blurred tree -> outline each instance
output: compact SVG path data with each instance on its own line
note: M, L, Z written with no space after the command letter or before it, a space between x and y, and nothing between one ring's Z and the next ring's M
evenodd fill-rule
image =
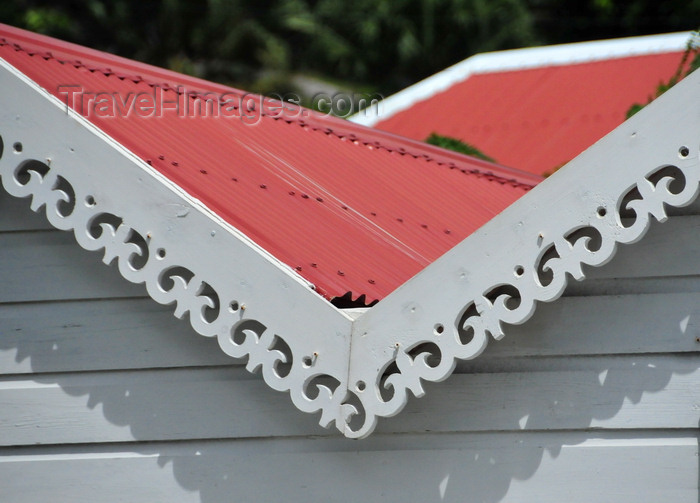
M171 66L209 78L248 85L262 79L280 82L293 71L308 71L338 79L368 83L388 93L477 52L526 45L534 42L529 15L521 0L360 0L350 3L339 0L209 0L205 3L190 0L71 0L61 2L41 0L19 0L0 7L0 20L39 32L156 64Z
M626 118L631 117L647 105L667 91L685 77L700 67L700 27L697 31L692 32L686 44L686 48L674 74L670 76L668 80L659 83L653 96L649 97L645 104L635 103L631 105L626 114Z
M489 157L477 148L456 138L437 134L433 132L426 138L425 142L437 146L475 157L490 162L496 162L493 158Z
M535 32L541 37L543 43L553 44L641 35L687 31L693 29L700 19L700 0L630 0L626 1L616 0L589 0L573 2L566 2L559 0L525 0L526 8L532 13Z
M687 30L700 19L700 0L629 0L585 0L577 3L558 0L357 0L353 2L338 0L18 0L0 3L0 21L117 54L263 93L296 91L294 75L301 72L331 81L337 87L390 94L475 53L530 45Z
M294 54L304 67L318 71L324 69L343 79L371 82L385 93L390 93L459 61L474 53L529 45L535 42L529 13L521 0L361 0L350 3L333 0L291 0L282 2L278 11L286 26L302 43L295 46Z

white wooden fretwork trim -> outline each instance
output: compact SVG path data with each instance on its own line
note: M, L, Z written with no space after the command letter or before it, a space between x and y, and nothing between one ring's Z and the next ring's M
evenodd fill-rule
M602 266L610 260L620 244L633 244L643 237L653 220L666 221L666 206L682 207L691 203L698 196L700 180L700 72L694 73L538 186L363 315L354 323L349 384L356 383L363 422L353 433L361 437L374 429L377 418L396 415L407 402L409 391L419 397L425 393L420 381L442 381L452 373L457 360L473 359L483 351L490 337L502 339L506 325L522 324L532 316L538 302L552 302L561 296L570 278L581 280L586 276L584 266Z
M105 264L115 263L123 277L132 282L145 284L148 294L160 304L173 304L177 318L188 314L191 325L201 336L216 337L223 351L234 358L246 358L248 371L260 371L266 383L275 390L288 391L295 406L308 413L321 412L321 424L327 427L335 421L343 431L342 402L345 398L351 325L351 319L313 291L312 286L153 169L0 58L0 176L4 189L15 197L30 197L33 211L44 210L50 223L58 229L72 230L79 245L88 250L103 250Z
M127 280L145 285L150 296L160 303L174 305L176 317L187 315L198 334L217 338L222 349L233 358L246 358L249 371L261 370L265 382L276 390L289 392L294 404L303 412L320 412L323 427L334 423L343 434L357 439L371 434L379 417L394 416L404 407L410 394L423 395L422 380L439 381L451 375L457 360L478 357L490 338L503 338L505 325L526 322L539 302L550 302L561 296L569 277L584 279L583 265L600 266L610 260L619 244L631 244L641 239L653 220L666 221L665 205L680 207L691 203L698 194L700 179L700 73L692 75L551 177L374 307L361 314L346 315L315 294L310 285L161 175L0 59L0 177L5 190L16 197L30 197L33 211L45 209L48 220L58 229L72 230L80 246L89 250L103 250L105 263L115 263Z

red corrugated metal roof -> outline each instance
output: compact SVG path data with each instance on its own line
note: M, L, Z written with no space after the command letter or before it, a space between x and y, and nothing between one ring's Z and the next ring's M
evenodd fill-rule
M550 172L569 161L623 122L631 105L635 103L646 103L661 81L667 81L675 73L682 56L682 51L631 57L623 57L585 63L476 74L383 120L377 121L374 127L421 140L433 132L457 138L473 145L500 163L537 174Z
M239 110L230 111L236 117L206 116L183 117L185 102L195 103L182 92L214 93L217 97L224 93L235 104L247 104L241 91L12 28L0 25L0 56L57 97L67 100L67 85L77 85L86 93L105 93L86 106L87 101L70 100L73 107L108 134L316 286L318 291L330 299L351 292L353 299L364 294L368 303L382 298L494 216L539 181L539 177L453 153L390 134L304 110L301 118L298 109L271 110L272 101L263 103L256 97L250 121L242 121ZM127 109L135 92L154 96L154 100L180 101L179 110L168 104L159 110L116 114L115 108Z

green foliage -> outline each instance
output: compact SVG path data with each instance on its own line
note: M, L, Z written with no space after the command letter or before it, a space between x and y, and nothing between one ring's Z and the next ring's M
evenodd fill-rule
M646 104L634 103L628 110L625 118L629 118L638 112L655 99L660 96L676 84L682 79L700 66L700 28L696 31L692 32L686 45L686 49L683 54L676 70L669 80L660 82L658 85L654 95L650 96Z
M685 31L693 29L700 19L700 0L582 0L574 2L566 2L559 0L524 0L534 19L534 24L537 35L543 38L542 42L551 43L562 43L601 39Z
M535 42L529 14L521 0L405 0L360 0L350 3L333 0L293 0L280 3L280 13L291 36L303 42L292 51L306 69L318 71L323 68L341 79L373 82L388 94L446 67L474 53L527 45Z
M332 0L63 0L15 0L0 2L0 21L149 63L172 68L247 89L282 92L293 87L292 82L299 73L320 76L323 80L340 81L342 88L363 89L388 95L475 53L533 45L687 30L689 20L700 19L700 0L630 0L588 0L564 3L560 0Z
M175 65L195 72L199 76L249 88L262 76L269 81L269 73L276 73L275 80L290 78L294 72L308 72L375 89L388 94L477 52L522 46L535 43L530 14L521 0L359 0L349 3L342 0L210 0L203 2L188 0L71 0L59 3L54 0L17 0L0 6L0 21L158 65Z
M437 133L432 132L425 141L429 144L464 154L491 162L496 162L494 159L488 156L475 147L458 139L437 134Z
M24 24L31 30L40 33L63 33L70 36L74 33L75 27L71 18L65 13L53 8L43 7L45 8L32 8L27 10L24 14Z

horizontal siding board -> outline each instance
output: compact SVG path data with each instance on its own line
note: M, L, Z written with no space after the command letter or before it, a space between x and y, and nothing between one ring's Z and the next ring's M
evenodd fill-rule
M597 268L585 268L586 276L593 279L606 278L627 278L700 275L700 216L680 216L671 218L663 224L654 221L646 235L637 243L630 245L620 245L616 254L612 261L605 266Z
M597 279L588 279L584 281L573 281L567 285L564 297L599 296L655 294L670 293L693 293L700 292L700 276L682 276L678 277L619 278Z
M175 319L170 306L162 306L147 298L94 301L0 305L0 374L37 373L100 370L228 365L236 362L221 352L216 342L195 334L187 322ZM700 351L696 338L700 336L700 293L609 296L564 298L555 303L541 305L529 322L521 326L506 327L506 337L500 341L491 341L484 355L473 361L459 363L458 371L467 372L475 365L484 365L494 359L539 356L627 354ZM636 323L645 328L643 332L636 328Z
M0 303L77 299L145 296L146 292L143 286L130 283L121 277L116 267L107 267L101 262L102 254L97 252L88 252L79 247L73 235L67 232L53 232L0 234L0 281L3 285L0 291Z
M673 352L700 352L700 343L696 340L700 335L700 291L691 293L577 297L565 297L551 304L540 304L532 318L522 325L505 327L505 338L499 341L492 340L481 358L493 356L497 357L622 354Z
M482 358L462 364L445 383L429 384L426 398L412 400L398 417L380 421L377 432L367 440L352 442L318 426L316 415L301 414L285 397L225 358L213 341L196 335L165 308L147 299L129 299L146 293L100 262L101 254L81 250L69 232L48 232L44 217L28 211L28 200L14 201L0 194L0 304L0 329L0 425L0 490L0 501L17 503L86 501L152 501L217 503L221 501L348 501L348 497L370 501L608 502L651 503L665 501L698 503L698 424L700 417L698 334L700 254L698 204L662 225L655 224L640 244L622 247L614 260L603 268L587 271L591 281L576 284L572 296L539 307L534 317L522 327L507 327L504 341L492 341ZM645 284L649 295L601 295L637 291ZM86 303L75 299L114 299Z
M77 301L54 303L0 305L0 374L35 373L193 366L228 365L236 362L221 351L215 340L202 337L191 328L188 322L174 318L171 306L161 306L149 298L100 301Z
M106 373L87 373L43 376L35 380L0 380L0 445L142 441L200 438L276 436L332 433L318 425L316 416L300 413L284 395L271 389L259 378L239 367L223 368Z
M77 452L67 449L35 454L36 449L7 450L0 454L0 483L7 503L36 503L51 494L51 503L73 503L77 501L121 502L218 503L225 501L252 503L267 501L316 501L345 503L351 501L489 502L587 503L594 502L629 503L698 503L698 437L636 438L610 436L602 439L570 432L546 434L377 436L367 441L354 442L342 439L255 439L244 442L219 441L137 446L121 451L101 450Z
M595 361L589 362L590 370L566 370L464 374L454 375L444 383L430 384L424 398L411 400L400 416L379 422L378 431L486 431L539 430L560 429L697 428L700 418L700 358L653 357L620 357L613 363L597 367Z
M696 215L700 215L700 198L696 198L694 202L687 206L678 208L676 207L670 206L666 208L667 211L670 216L676 216L680 215L683 216Z
M104 455L65 455L0 457L0 492L4 503L32 503L50 501L54 503L98 502L103 503L201 503L199 495L182 487L178 482L169 466L158 467L158 455L137 454L130 452Z
M27 230L39 230L54 229L48 221L43 210L35 213L30 208L30 198L15 198L6 193L4 189L0 188L0 232Z
M17 378L0 380L0 445L176 440L195 438L241 438L265 436L335 435L334 430L325 430L318 426L314 415L299 413L286 397L267 388L261 380L240 368L212 368L131 372L85 373L71 375L47 375L34 380ZM443 383L431 385L424 399L411 399L406 409L397 417L381 421L377 430L384 433L431 431L449 432L589 429L696 428L700 419L700 357L619 357L598 367L589 357L589 370L458 374Z

